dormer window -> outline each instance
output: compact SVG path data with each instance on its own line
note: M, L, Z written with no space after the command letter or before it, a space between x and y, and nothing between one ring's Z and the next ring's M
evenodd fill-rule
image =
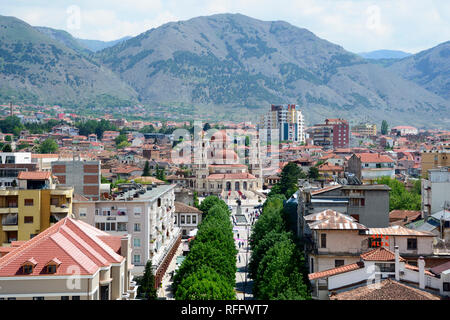
M45 270L47 274L54 274L56 273L58 268L61 263L57 258L54 258L48 262L45 267Z
M34 258L30 258L22 264L22 272L25 274L32 274L34 270L34 268L37 264L36 260Z

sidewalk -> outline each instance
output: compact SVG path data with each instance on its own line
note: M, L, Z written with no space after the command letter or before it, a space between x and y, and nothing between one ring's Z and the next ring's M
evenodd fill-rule
M172 290L171 291L171 286L173 282L171 279L170 274L173 271L177 268L176 261L177 261L177 257L183 254L183 242L188 241L186 240L182 240L172 260L169 265L167 270L162 280L161 286L158 290L157 294L159 299L160 298L165 298L168 300L174 300L174 296Z
M238 250L237 260L236 283L236 298L239 300L248 300L253 299L252 290L252 279L248 278L246 266L250 259L251 252L248 246L248 241L249 235L247 229L250 231L252 226L234 226L233 228L236 247ZM239 249L239 242L245 243Z

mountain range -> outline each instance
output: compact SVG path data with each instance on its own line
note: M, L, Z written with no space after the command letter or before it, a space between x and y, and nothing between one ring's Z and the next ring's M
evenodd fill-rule
M295 103L302 107L309 125L323 120L328 117L343 117L355 122L368 118L378 123L385 118L393 124L409 124L421 127L450 127L449 83L449 51L447 43L418 54L395 60L387 66L380 65L316 36L311 32L282 21L261 21L239 14L220 14L166 24L98 51L67 33L32 27L16 18L0 17L0 86L10 86L7 91L0 89L0 101L7 99L15 89L23 101L34 97L41 101L59 101L77 106L96 105L98 96L101 104L122 104L139 102L151 108L161 104L169 107L188 106L188 116L209 116L221 119L254 119L269 109L270 104Z

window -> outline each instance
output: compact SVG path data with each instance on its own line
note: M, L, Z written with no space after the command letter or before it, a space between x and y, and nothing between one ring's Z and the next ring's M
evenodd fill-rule
M186 217L186 223L189 224L191 223L191 217L192 216L188 215Z
M16 300L16 298L14 297L11 297L7 298L7 300Z
M326 234L321 234L321 248L326 248Z
M72 300L80 300L80 296L72 296Z
M139 254L135 254L133 257L133 263L135 264L139 264L141 259Z
M335 267L339 267L344 265L344 260L335 260Z
M61 296L61 300L69 300L69 296Z
M365 204L365 199L363 198L361 199L360 200L360 206L363 206L364 208Z
M44 297L33 297L33 300L44 300Z
M417 250L417 239L413 238L408 238L407 241L407 249L410 250Z
M26 274L31 274L33 271L33 266L29 264L25 264L27 265L23 265L23 273Z
M135 223L134 226L134 231L136 232L140 232L141 230L141 228L140 223Z
M395 264L393 263L375 263L375 267L376 266L379 268L380 272L395 272Z
M95 215L99 215L99 209L95 209Z
M139 238L134 238L133 243L135 248L137 248L141 246L141 242Z
M32 223L33 223L33 216L25 216L24 218L24 222L25 224Z
M141 208L142 207L134 207L134 215L136 216L140 216L142 211Z
M86 208L80 208L79 211L79 216L82 217L86 217L87 213L87 212Z
M24 205L27 206L33 206L34 204L34 199L24 199Z
M157 202L157 206L160 207L161 207L161 198L158 198Z
M197 217L198 216L194 215L192 217L192 222L193 224L197 224Z
M185 224L185 215L181 215L181 224Z
M443 285L443 291L448 292L450 291L450 282L444 282Z
M57 269L57 266L52 264L53 265L48 265L47 268L47 272L48 274L52 274L56 273Z

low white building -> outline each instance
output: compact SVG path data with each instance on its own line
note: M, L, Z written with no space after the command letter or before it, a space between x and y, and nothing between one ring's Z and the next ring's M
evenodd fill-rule
M395 279L395 281L411 284L418 287L420 289L429 291L436 295L445 296L450 296L450 277L447 276L450 270L441 272L439 277L435 274L425 269L425 262L423 258L419 257L417 267L407 263L405 259L400 256L398 247L395 248L395 253L383 247L361 254L359 261L327 270L308 274L312 287L312 295L313 299L327 300L330 296L362 286L372 286L376 287L384 279Z
M422 200L422 210L424 213L425 217L429 216L433 214L442 210L446 201L450 202L450 168L446 167L441 168L428 170L428 179L422 179L422 190L421 194Z

